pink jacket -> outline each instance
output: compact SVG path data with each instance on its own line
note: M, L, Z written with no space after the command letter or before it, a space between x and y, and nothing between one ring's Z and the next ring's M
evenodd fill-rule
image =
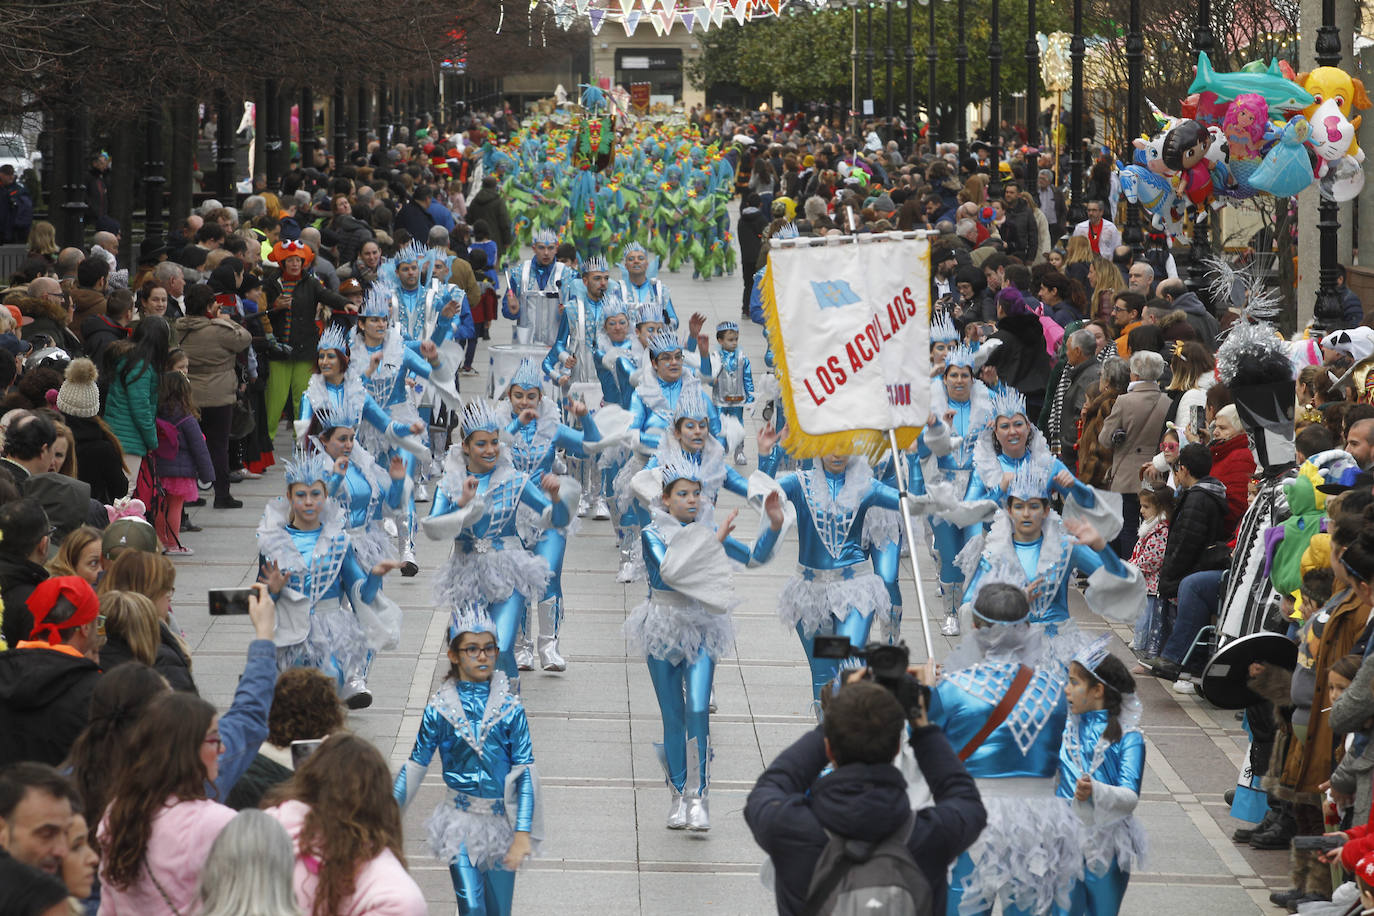
M336 916L427 916L429 909L422 892L401 863L389 849L361 866L356 875L354 895L337 911ZM294 884L297 903L304 913L312 913L318 884L317 865L313 858L301 856L298 843L300 832L309 809L305 803L293 799L267 809L266 813L279 821L291 838L297 854L294 876Z
M169 916L172 912L163 897L163 891L183 916L197 909L196 893L201 873L212 844L219 833L237 814L234 810L211 800L177 801L169 798L168 805L155 815L145 858L146 868L140 870L137 880L121 891L103 879L99 916L130 914L137 916ZM98 833L103 845L107 842L107 820L103 818Z

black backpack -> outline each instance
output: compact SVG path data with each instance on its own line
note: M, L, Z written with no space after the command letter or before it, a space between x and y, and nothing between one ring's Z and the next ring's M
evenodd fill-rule
M934 916L933 892L930 883L915 862L906 844L914 822L912 817L894 834L876 843L847 839L828 831L829 842L816 863L803 910L803 916Z

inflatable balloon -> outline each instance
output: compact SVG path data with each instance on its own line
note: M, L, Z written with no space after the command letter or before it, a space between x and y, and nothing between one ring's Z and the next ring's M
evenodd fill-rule
M1296 195L1313 183L1312 156L1305 143L1312 131L1309 122L1302 115L1297 115L1287 122L1278 140L1266 154L1263 161L1250 178L1251 185L1260 192L1271 194L1276 197L1288 197Z
M1311 135L1308 141L1319 158L1318 178L1326 174L1329 164L1344 159L1354 143L1354 127L1341 110L1338 98L1332 97L1322 102L1308 118L1311 125Z
M1342 112L1356 130L1360 126L1361 116L1350 117L1354 109L1364 110L1372 106L1361 80L1352 77L1344 71L1335 67L1318 67L1308 73L1298 75L1302 84L1312 97L1314 101L1303 109L1303 115L1315 124L1314 116L1318 108L1327 101L1334 100ZM1357 142L1352 142L1349 152L1359 163L1364 160Z
M1351 156L1348 155L1332 163L1320 179L1318 185L1319 193L1325 198L1341 203L1355 199L1362 191L1365 181L1365 174L1362 165Z
M1267 69L1260 73L1218 73L1213 70L1208 55L1204 52L1199 52L1196 77L1188 89L1189 93L1213 93L1218 100L1229 101L1242 94L1255 93L1263 96L1270 111L1299 111L1313 104L1313 98L1309 91L1284 76L1277 60L1272 61Z

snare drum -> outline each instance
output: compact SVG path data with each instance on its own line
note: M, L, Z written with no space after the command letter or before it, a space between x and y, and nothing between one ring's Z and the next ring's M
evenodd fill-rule
M548 353L548 348L537 346L513 344L509 345L493 345L488 348L490 364L486 397L493 398L503 398L512 379L524 359L529 358L540 364ZM543 388L546 397L552 396L554 390L551 382L545 379Z

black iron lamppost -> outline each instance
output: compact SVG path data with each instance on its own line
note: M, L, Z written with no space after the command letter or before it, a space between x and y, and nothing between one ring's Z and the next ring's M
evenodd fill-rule
M956 124L956 137L959 148L959 157L961 164L968 153L967 118L966 114L967 104L967 73L968 51L965 28L965 0L957 0L957 40L955 52L957 67Z
M1206 208L1200 210L1192 228L1192 234L1187 282L1189 289L1206 301L1207 269L1204 261L1211 256L1210 241L1210 220ZM1210 0L1198 0L1196 24L1193 46L1194 55L1204 52L1209 54L1213 51L1214 39L1211 27ZM1324 0L1324 6L1330 5L1334 11L1334 0Z
M264 88L266 124L265 140L266 144L266 170L268 187L274 190L278 188L282 175L280 153L282 141L278 111L280 100L277 81L271 78L264 80Z
M873 96L873 67L875 56L873 45L873 4L870 0L866 9L866 27L867 33L865 53L865 99L872 100Z
M936 41L935 0L925 0L928 18L928 43L926 52L928 73L927 123L927 140L931 153L934 154L938 135L936 109L937 87L937 70L938 52Z
M145 238L162 239L165 229L162 217L162 197L165 180L164 174L162 125L163 121L163 111L160 101L148 105L145 116L145 156L143 180L145 196L145 209L144 232Z
M225 90L215 90L215 97L217 116L217 132L216 136L217 156L216 160L217 178L217 192L222 200L232 200L235 193L234 171L236 166L235 145L235 126L231 120L230 98Z
M1143 93L1143 63L1144 53L1141 29L1141 0L1129 0L1129 22L1125 48L1128 71L1127 106L1124 143L1122 149L1122 161L1129 163L1134 154L1133 141L1140 133L1141 113L1141 101ZM1139 204L1127 202L1126 216L1122 233L1123 243L1131 247L1133 258L1139 256L1143 248L1142 216Z
M987 51L990 67L989 123L991 127L989 139L992 147L991 165L992 169L992 186L1000 196L1001 186L1000 175L1000 164L1002 160L1001 121L1002 102L1001 95L1001 68L1003 49L1000 39L1000 0L991 0L990 21L990 39Z
M1318 287L1314 312L1314 327L1325 332L1342 327L1342 308L1336 284L1339 275L1338 254L1339 207L1336 201L1320 196L1317 227L1319 235L1319 264ZM1335 0L1322 0L1322 25L1318 28L1315 43L1315 58L1319 66L1337 67L1341 60L1341 42L1336 20Z
M1072 199L1069 205L1069 226L1075 225L1083 219L1085 214L1082 183L1084 163L1082 142L1084 93L1083 88L1083 65L1085 54L1085 42L1083 34L1083 0L1074 0L1070 54L1072 73L1071 93L1072 115L1070 123L1070 191ZM1203 4L1209 0L1200 0Z
M894 64L894 49L892 43L892 9L894 0L885 0L885 85L886 117L890 130L895 114L895 98L893 78Z
M1040 68L1039 45L1037 34L1036 0L1028 0L1027 14L1028 18L1027 37L1024 52L1027 76L1026 99L1026 121L1028 145L1033 148L1038 148L1041 140L1038 127L1039 115L1039 72ZM1036 162L1027 175L1028 189L1034 192L1038 162Z
M913 42L913 10L914 0L905 0L905 15L906 37L904 47L905 73L905 121L908 133L908 153L915 151L916 138L914 88L914 64L915 54Z

